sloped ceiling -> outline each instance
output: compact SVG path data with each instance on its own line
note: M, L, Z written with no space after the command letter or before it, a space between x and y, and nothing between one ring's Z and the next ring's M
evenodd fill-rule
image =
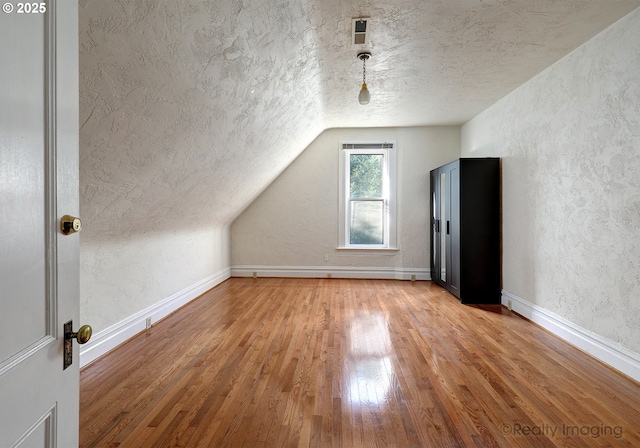
M228 224L323 130L333 127L357 127L462 124L638 6L640 0L353 0L80 0L80 98L81 212L87 226L83 238L99 240L178 228ZM367 66L367 82L372 93L372 103L363 107L356 102L363 69L355 55L364 48L374 54ZM364 47L351 44L352 17L370 17L369 44Z

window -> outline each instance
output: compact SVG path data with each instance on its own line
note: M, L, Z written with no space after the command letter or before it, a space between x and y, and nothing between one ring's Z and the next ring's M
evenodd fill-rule
M341 147L340 164L339 248L348 249L396 249L395 158L394 143L343 143Z

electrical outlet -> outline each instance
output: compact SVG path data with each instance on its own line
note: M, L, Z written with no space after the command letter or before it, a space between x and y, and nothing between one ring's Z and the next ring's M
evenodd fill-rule
M330 254L326 253L324 255L324 261L329 261L329 255Z
M146 320L146 329L147 329L151 328L152 324L151 323L151 317L147 317Z
M510 300L508 300L507 305L509 311L512 311L512 301Z

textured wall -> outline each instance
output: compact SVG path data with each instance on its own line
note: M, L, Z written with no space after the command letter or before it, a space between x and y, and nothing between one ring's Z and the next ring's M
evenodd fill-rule
M228 227L193 229L149 233L132 238L112 239L108 241L90 242L81 234L80 318L82 323L89 323L95 331L100 331L131 316L135 313L218 273L222 273L230 264L229 231Z
M335 266L429 268L429 170L459 157L460 127L416 127L407 128L332 129L325 131L292 163L274 183L236 219L232 226L232 265L297 266ZM340 142L372 142L393 141L397 144L398 252L367 255L355 255L346 251L337 251L338 238L338 167ZM329 261L324 260L325 252L331 256Z
M317 45L312 32L304 33L313 11L306 1L264 1L249 5L236 1L83 1L80 6L81 190L84 217L92 240L159 230L190 227L199 228L210 223L229 223L238 212L238 204L246 204L323 130L321 102L318 98L319 68L314 56Z
M321 102L318 98L318 64L314 57L316 43L312 31L304 32L314 14L307 1L270 1L252 3L229 1L155 1L80 1L80 181L81 213L85 226L81 238L81 315L98 331L230 266L228 228L234 217L323 130Z
M463 126L462 131L462 156L503 156L504 288L591 331L604 336L636 352L640 352L640 123L640 10L636 10Z

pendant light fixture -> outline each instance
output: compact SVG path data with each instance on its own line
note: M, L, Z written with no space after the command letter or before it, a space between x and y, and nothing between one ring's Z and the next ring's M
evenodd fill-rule
M371 52L359 52L357 58L363 61L363 80L362 87L359 94L358 99L360 104L365 105L370 102L370 93L367 87L366 80L366 61L371 58Z

